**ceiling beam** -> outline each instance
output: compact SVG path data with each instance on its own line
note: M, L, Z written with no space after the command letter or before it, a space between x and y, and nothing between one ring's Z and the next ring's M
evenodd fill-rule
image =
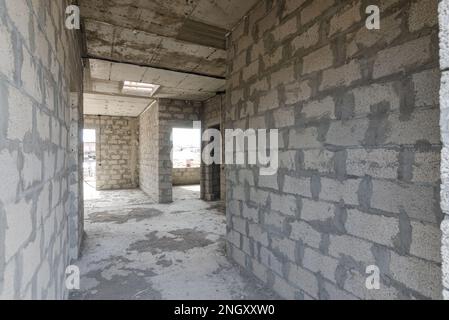
M86 54L81 58L86 59L94 59L112 63L116 63L129 65L141 67L152 68L166 71L170 71L180 73L205 77L221 80L226 80L226 77L224 77L208 74L191 71L162 67L149 64L144 64L128 62L122 61L115 59L108 58L97 56L90 54Z

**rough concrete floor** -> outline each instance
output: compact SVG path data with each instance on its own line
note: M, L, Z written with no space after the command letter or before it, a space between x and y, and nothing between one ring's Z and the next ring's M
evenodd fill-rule
M81 290L72 292L71 299L184 299L188 300L205 299L276 299L275 294L260 285L259 281L245 274L225 257L225 218L219 203L209 203L199 200L199 186L178 187L174 188L174 203L167 205L154 204L141 190L105 191L98 192L88 185L85 185L85 227L86 237L81 259L77 262L81 272Z

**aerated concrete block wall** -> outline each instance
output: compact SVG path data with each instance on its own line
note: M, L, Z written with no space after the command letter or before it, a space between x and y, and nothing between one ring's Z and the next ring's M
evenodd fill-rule
M65 29L64 14L68 1L48 1L0 0L0 204L0 299L61 299L67 297L65 285L65 270L77 249L69 247L79 245L79 239L69 222L76 218L71 215L83 212L78 187L72 188L74 175L79 177L80 168L76 162L80 152L80 128L71 128L71 122L82 110L82 70L78 32Z
M445 299L449 299L449 148L449 71L449 48L447 44L449 43L449 0L440 1L439 8L440 44L440 59L441 81L440 97L441 111L440 128L441 126L441 136L443 144L441 164L441 206L445 216L444 220L441 226L442 235L443 284L444 288L443 295Z
M270 286L286 299L400 299L427 298L438 299L442 297L441 250L440 168L439 90L437 0L343 1L284 0L280 1L260 1L229 36L226 128L278 128L280 133L280 166L276 176L261 176L254 166L227 166L228 252L233 259ZM373 3L381 8L381 30L368 30L365 26L365 8ZM381 281L379 290L368 290L365 284L369 264L380 268Z
M139 130L139 119L134 117L93 116L89 115L84 117L84 129L96 129L96 184L97 190L131 189L139 187L138 174L138 170L139 166L138 161Z
M160 182L159 186L161 195L160 198L160 202L167 203L172 201L172 173L173 165L171 155L173 147L172 134L173 128L193 128L193 121L200 121L200 114L202 106L202 102L168 99L158 99L159 109L159 174Z
M193 168L173 168L172 171L172 184L175 185L196 185L200 184L200 167L197 167Z
M139 156L140 162L140 185L141 189L160 203L167 203L172 202L172 172L173 166L171 158L171 154L173 145L172 138L172 128L193 128L193 122L200 120L200 110L202 106L202 102L166 99L158 99L144 112L139 117L140 126Z
M226 196L225 173L225 165L214 164L206 166L207 165L202 164L201 169L201 199L208 201L215 200L224 200ZM223 134L223 129L225 97L225 94L218 94L214 97L209 99L203 103L203 107L201 115L202 127L202 133L206 130L212 128L218 128ZM209 143L206 141L202 141L202 149ZM221 154L224 156L224 149ZM222 147L224 147L224 143L222 143Z
M139 181L141 190L146 193L157 201L160 201L159 176L159 115L159 106L156 100L150 107L139 116Z

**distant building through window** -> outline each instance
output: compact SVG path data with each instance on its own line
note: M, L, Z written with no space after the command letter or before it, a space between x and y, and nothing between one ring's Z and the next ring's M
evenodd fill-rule
M201 133L200 129L187 129L173 128L173 168L196 168L200 167L201 161Z

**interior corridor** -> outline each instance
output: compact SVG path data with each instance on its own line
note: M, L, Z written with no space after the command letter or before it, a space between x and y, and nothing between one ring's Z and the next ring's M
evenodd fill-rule
M80 259L77 263L82 273L79 291L74 291L70 298L75 300L96 299L185 299L191 300L204 299L272 299L276 297L270 290L261 286L259 281L245 273L225 256L225 216L220 202L205 202L199 199L200 195L199 185L174 187L173 194L174 202L167 205L154 203L146 194L139 190L97 191L85 182L85 240Z

